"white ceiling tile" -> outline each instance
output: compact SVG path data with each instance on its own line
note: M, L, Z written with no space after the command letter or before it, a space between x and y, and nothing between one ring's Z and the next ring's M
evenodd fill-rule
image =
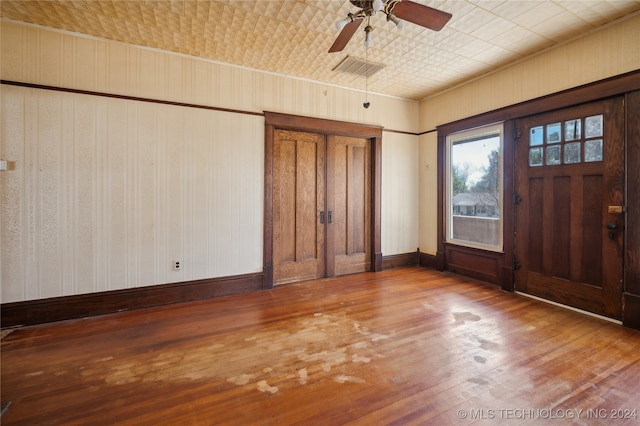
M580 34L581 31L586 32L591 29L590 25L585 28L585 23L576 17L570 17L568 13L564 13L552 17L530 29L534 32L544 38L558 42L575 37Z
M498 46L492 45L491 47L476 55L475 59L486 64L494 69L507 63L511 62L515 59L512 51Z
M505 19L501 17L497 17L491 21L490 24L484 25L475 30L470 33L471 36L490 42L499 36L515 28L516 26L514 23L510 22Z
M527 12L512 18L512 22L525 28L533 29L538 25L555 16L563 14L568 15L565 9L564 9L552 2L538 2L535 6L527 11Z
M515 26L501 35L495 37L491 42L495 45L507 49L513 52L521 52L525 54L529 53L533 47L540 46L547 47L549 42L548 40L529 30L519 26Z
M492 9L493 13L509 21L514 21L514 19L521 16L529 13L530 11L541 3L549 3L547 2L542 2L538 0L509 0L511 1L506 1L502 4Z
M473 32L480 28L487 26L491 26L494 20L498 18L495 14L484 10L480 8L474 8L464 15L463 16L459 16L450 23L450 28L468 34Z

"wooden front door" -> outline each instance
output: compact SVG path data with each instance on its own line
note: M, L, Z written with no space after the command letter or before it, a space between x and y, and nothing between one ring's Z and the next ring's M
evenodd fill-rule
M371 267L371 249L370 238L371 208L370 146L367 138L355 138L276 129L274 135L273 212L273 251L274 283L277 284L368 271Z
M516 261L515 290L616 319L621 318L623 259L624 149L622 97L533 116L519 121L517 128L515 186L515 252Z

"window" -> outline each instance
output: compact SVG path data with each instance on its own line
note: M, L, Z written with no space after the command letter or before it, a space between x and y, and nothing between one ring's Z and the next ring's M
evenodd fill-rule
M531 128L529 132L529 167L553 166L564 164L571 164L603 161L603 114L588 117L572 119L564 122L564 132L562 132L562 123L552 123ZM585 130L583 135L583 120ZM562 150L565 155L560 155ZM584 152L584 159L581 153Z
M502 232L503 166L503 126L502 123L452 134L446 137L447 157L447 241L456 244L502 252L503 244Z

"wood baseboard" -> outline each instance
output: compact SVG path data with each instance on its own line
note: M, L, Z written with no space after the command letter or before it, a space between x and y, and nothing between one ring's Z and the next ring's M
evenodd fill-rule
M418 253L419 259L419 265L425 267L434 268L432 269L437 269L438 263L437 256L420 252Z
M263 273L241 275L127 289L9 303L0 305L1 327L6 328L34 325L113 313L151 307L199 300L264 290ZM436 267L436 256L416 252L379 257L383 270L418 265L428 267Z
M401 254L384 256L383 261L383 269L390 269L411 266L421 266L436 269L437 263L436 256L424 253L423 253L418 250L416 252Z
M640 330L640 295L637 295L629 293L623 293L623 319L622 321L624 326L638 330Z
M231 295L258 291L263 288L263 273L241 275L167 284L87 294L57 297L30 301L8 303L0 305L1 313L1 327L5 328L40 324L65 320L113 313L117 312Z
M413 253L398 254L394 255L384 256L382 263L383 269L392 269L401 267L412 266L418 265L418 252L411 252Z

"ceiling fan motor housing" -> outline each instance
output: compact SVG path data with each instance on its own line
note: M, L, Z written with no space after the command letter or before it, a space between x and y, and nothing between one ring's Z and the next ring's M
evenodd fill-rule
M397 2L397 0L350 0L351 4L352 4L362 10L356 13L359 17L370 17L374 15L379 11L386 13L390 6ZM380 4L376 5L376 2Z
M373 0L350 0L351 3L355 6L361 9L373 9Z

